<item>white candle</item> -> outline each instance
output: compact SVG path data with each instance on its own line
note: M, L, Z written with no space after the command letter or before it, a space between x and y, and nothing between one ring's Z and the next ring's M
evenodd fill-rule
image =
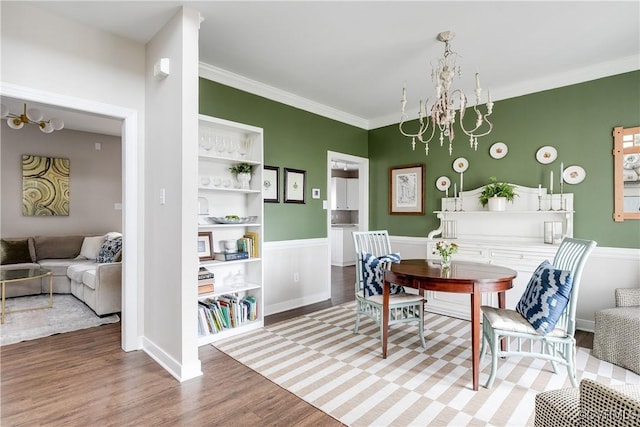
M454 190L453 197L456 198L457 196L457 185L458 184L454 183Z
M550 171L550 192L553 193L553 171Z
M541 183L540 185L539 183L538 188L538 197L542 197Z
M463 190L463 172L461 172L460 175L460 192L464 191Z
M564 170L563 166L563 162L561 162L560 167L560 175L559 180L561 185L563 182L563 170Z

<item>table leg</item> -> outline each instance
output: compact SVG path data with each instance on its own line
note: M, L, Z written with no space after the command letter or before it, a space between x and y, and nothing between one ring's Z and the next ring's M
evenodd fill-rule
M498 302L499 308L504 309L506 306L506 295L505 291L500 291L502 292L498 292ZM500 343L501 352L502 351L506 351L507 347L506 338L503 338Z
M382 331L381 335L382 345L382 355L383 359L387 359L387 343L388 333L389 311L389 305L390 283L385 278L383 282L383 301L382 326L381 324Z
M480 320L481 310L480 306L481 298L481 293L476 284L474 284L474 289L471 295L471 325L472 357L472 366L473 390L478 391L479 375L480 336L480 326L481 318Z

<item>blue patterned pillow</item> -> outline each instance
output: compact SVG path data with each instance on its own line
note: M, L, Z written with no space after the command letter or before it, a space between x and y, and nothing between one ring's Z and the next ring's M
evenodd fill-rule
M365 296L382 295L383 293L384 268L382 268L381 263L387 261L394 263L400 262L400 253L394 253L378 257L366 252L362 254L363 288ZM392 284L390 288L390 293L395 294L404 293L404 287Z
M117 237L112 239L106 239L102 246L96 259L96 262L101 263L108 263L117 262L121 256L122 242L122 237Z
M542 335L546 335L553 330L568 303L572 287L572 275L570 271L555 269L547 260L541 263L533 274L525 291L516 307L516 311L526 318L536 331Z

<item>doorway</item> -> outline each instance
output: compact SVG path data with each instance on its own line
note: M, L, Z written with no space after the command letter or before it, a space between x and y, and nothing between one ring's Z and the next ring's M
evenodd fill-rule
M328 151L327 160L327 201L326 205L327 217L327 234L329 242L328 246L330 266L336 266L343 267L355 264L355 255L351 233L355 231L367 231L369 214L369 159L338 152ZM339 195L340 191L335 188L342 184L346 189L347 195ZM356 200L349 196L349 189L356 192ZM351 199L345 206L340 206L346 199Z
M141 231L138 225L138 209L137 204L140 199L138 195L138 130L137 111L125 108L84 99L76 98L6 83L0 86L0 96L22 100L26 102L32 102L63 110L118 120L122 123L121 137L122 141L122 193L123 197L122 216L122 231L125 238L123 244L122 308L121 317L121 346L124 351L140 350L138 335L138 321L139 317L138 294L139 271L138 266L138 242L141 237Z

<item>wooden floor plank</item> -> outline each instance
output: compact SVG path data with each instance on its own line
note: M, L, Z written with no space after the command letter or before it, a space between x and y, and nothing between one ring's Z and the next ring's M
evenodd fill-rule
M203 375L183 383L178 382L143 351L125 352L120 349L120 324L118 323L0 347L0 426L41 425L53 426L192 425L259 425L340 426L339 422L209 345L199 348L199 355L202 365ZM332 267L332 300L266 317L265 324L271 324L352 300L355 275L355 267ZM588 342L588 334L581 340Z

